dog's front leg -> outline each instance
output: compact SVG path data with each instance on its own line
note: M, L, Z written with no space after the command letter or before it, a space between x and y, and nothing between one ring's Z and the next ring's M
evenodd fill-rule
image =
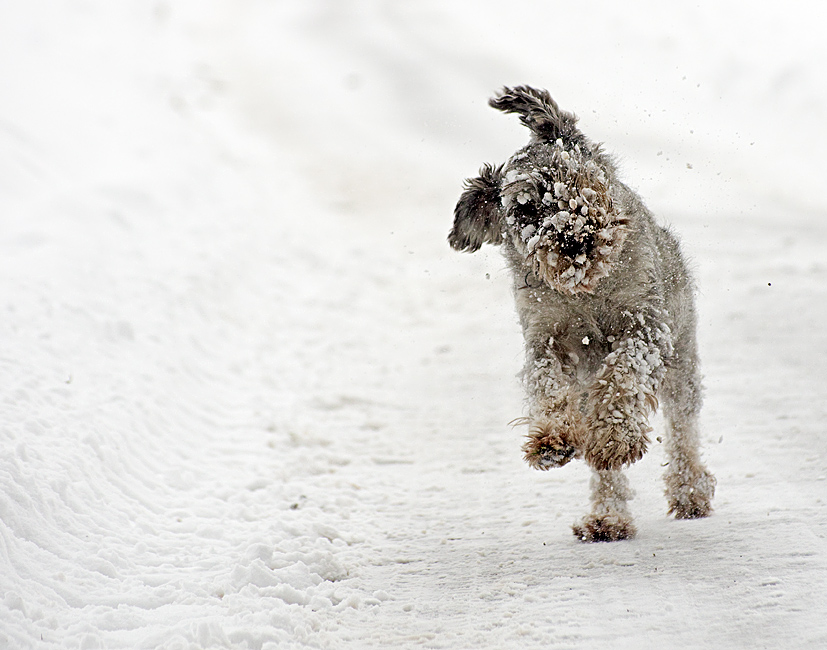
M651 430L648 421L649 414L658 407L657 392L665 371L664 360L672 353L672 338L668 325L659 320L628 314L635 326L614 343L590 388L586 416L586 438L583 443L585 459L595 470L617 470L642 458L649 442L648 434Z
M529 426L529 432L523 448L525 461L535 469L545 470L563 466L578 455L582 427L581 416L576 406L577 402L570 369L565 369L556 350L553 337L541 344L530 346L524 375L529 403L529 416L526 420Z

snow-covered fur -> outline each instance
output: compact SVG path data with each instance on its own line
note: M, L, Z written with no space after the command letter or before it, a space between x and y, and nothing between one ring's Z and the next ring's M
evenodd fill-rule
M657 224L638 196L618 179L613 160L579 131L575 115L561 110L547 92L522 86L504 89L489 105L505 112L516 113L533 134L530 142L501 166L483 165L479 177L468 180L456 207L449 243L456 250L474 252L484 243L501 245L513 274L516 303L525 339L527 358L523 376L528 398L528 416L518 420L530 427L523 451L530 466L543 470L561 466L575 458L584 458L594 471L591 492L593 512L573 527L575 535L583 541L609 541L632 537L636 531L626 504L633 494L621 469L643 457L650 440L649 416L662 401L667 425L667 467L665 478L669 512L682 519L708 516L716 482L700 461L698 427L701 393L695 330L694 287L673 234Z

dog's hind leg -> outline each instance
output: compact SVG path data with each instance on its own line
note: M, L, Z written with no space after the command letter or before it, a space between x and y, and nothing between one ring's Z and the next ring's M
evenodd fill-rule
M694 353L685 355L676 355L675 365L668 370L664 383L663 406L667 429L666 452L668 464L664 477L669 513L681 520L709 516L716 483L714 476L705 468L700 459L698 418L702 402L700 379Z
M635 537L636 531L627 503L633 496L633 492L626 477L621 470L593 470L590 484L592 512L572 527L574 535L582 542L615 541Z

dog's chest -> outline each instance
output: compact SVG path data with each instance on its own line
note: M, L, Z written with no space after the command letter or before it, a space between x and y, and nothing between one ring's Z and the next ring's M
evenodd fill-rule
M526 341L551 345L560 359L567 360L572 367L587 374L595 371L600 366L601 361L610 350L616 337L613 333L616 327L611 309L607 309L603 300L592 296L586 296L573 298L544 287L533 288L525 287L516 291L516 306Z

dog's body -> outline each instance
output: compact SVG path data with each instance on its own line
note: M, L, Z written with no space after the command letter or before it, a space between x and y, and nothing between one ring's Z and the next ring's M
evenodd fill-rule
M617 179L613 161L577 129L575 115L560 110L548 93L524 86L505 90L489 103L498 110L517 113L532 133L532 141L501 167L484 166L479 177L469 180L457 205L449 242L455 250L477 251L483 243L500 244L513 274L517 308L524 333L527 360L523 376L528 396L529 437L524 447L525 459L534 468L546 470L582 456L592 468L592 513L574 527L575 535L583 541L608 541L632 537L636 532L626 504L632 493L621 468L642 458L649 442L648 416L662 401L667 425L667 468L665 477L669 511L679 519L708 516L716 480L700 463L698 427L701 393L695 333L694 287L674 236L656 223L637 195Z

